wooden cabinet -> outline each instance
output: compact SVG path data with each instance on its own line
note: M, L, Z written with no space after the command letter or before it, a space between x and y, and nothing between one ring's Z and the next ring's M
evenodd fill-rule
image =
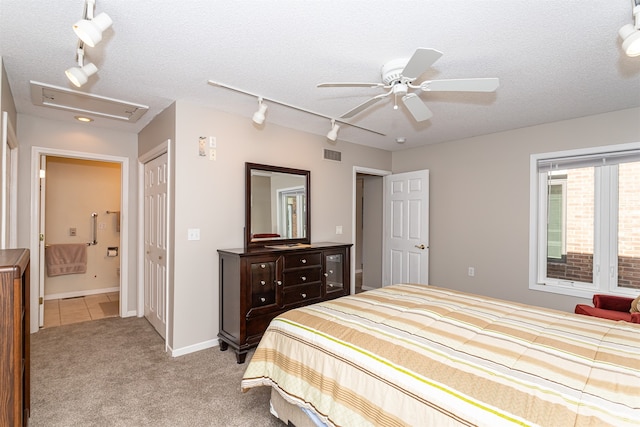
M28 424L30 405L30 347L29 298L29 278L30 264L29 251L25 249L13 249L9 250L0 250L0 426L24 426Z
M299 247L280 247L218 250L220 263L220 331L218 335L220 342L220 348L223 352L230 346L234 349L238 363L244 363L247 352L258 344L270 321L278 315L290 309L349 294L350 286L350 244L318 243Z

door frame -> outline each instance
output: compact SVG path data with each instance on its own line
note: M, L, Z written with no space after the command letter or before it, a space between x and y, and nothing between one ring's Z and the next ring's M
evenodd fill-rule
M120 248L120 281L119 316L124 317L136 314L127 312L128 302L128 262L122 262L128 259L128 254L131 243L129 236L129 223L128 219L129 205L129 159L125 157L43 147L33 146L31 152L31 213L30 218L31 288L31 307L37 307L38 316L31 316L36 322L31 321L31 333L37 332L44 320L41 316L41 308L39 303L41 274L43 270L44 260L40 254L44 252L40 250L44 242L40 242L40 216L45 213L41 212L40 191L40 160L42 156L52 156L106 162L119 163L121 167L121 187L120 191L121 203Z
M353 166L352 185L352 235L351 240L356 245L356 216L357 214L356 209L357 197L356 193L357 179L357 174L364 174L383 177L387 175L391 175L393 171L370 168L359 166ZM350 270L350 294L355 294L355 269L356 253L355 248L350 251L351 255ZM383 205L383 224L385 224L386 216L386 211ZM381 262L384 263L384 253Z
M171 279L172 275L173 257L173 235L171 210L171 205L173 197L173 177L171 139L167 139L155 147L139 156L138 161L138 250L137 261L138 269L137 306L138 317L144 317L144 298L145 270L144 266L145 260L145 238L144 234L145 228L144 195L145 165L148 162L162 155L167 154L167 210L166 215L167 231L166 229L167 242L166 246L167 254L165 274L166 285L165 290L165 311L166 315L165 332L165 352L169 351L172 338L170 334L171 311L169 309L171 305L169 298L171 294L170 289L173 288Z
M2 111L2 161L3 168L0 186L1 186L2 200L0 247L3 249L13 248L17 248L17 192L18 170L18 140L15 131L6 111ZM4 168L7 163L7 158L10 165L10 170L8 175ZM10 187L7 190L7 179Z

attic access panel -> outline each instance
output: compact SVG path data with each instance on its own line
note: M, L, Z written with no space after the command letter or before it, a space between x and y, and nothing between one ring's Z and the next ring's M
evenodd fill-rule
M31 89L31 98L34 105L61 109L74 112L88 114L135 123L150 107L125 101L68 89L34 81L30 81Z

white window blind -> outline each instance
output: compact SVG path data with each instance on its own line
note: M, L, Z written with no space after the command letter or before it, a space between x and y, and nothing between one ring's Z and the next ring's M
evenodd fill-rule
M537 162L537 168L538 172L544 172L569 169L597 166L613 165L623 163L640 161L640 149L627 150L610 152L551 158L539 159Z

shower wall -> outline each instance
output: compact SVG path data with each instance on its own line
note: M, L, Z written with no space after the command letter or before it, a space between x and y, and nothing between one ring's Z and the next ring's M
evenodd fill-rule
M120 256L108 256L108 247L120 247L119 221L121 182L121 167L119 163L115 163L48 156L46 165L45 212L45 241L47 245L65 243L87 243L93 241L93 212L97 213L96 239L98 243L87 247L87 273L49 277L45 274L45 300L120 290L119 276ZM107 211L118 213L108 215Z

